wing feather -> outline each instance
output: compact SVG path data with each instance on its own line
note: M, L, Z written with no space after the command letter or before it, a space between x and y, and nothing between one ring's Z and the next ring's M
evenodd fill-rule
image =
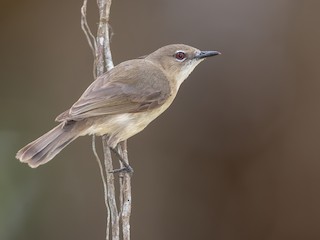
M169 82L161 69L144 59L137 59L121 63L110 71L97 78L87 89L75 104L67 111L59 115L56 119L57 121L80 120L85 118L103 115L138 112L145 111L156 108L162 105L170 95L170 87Z

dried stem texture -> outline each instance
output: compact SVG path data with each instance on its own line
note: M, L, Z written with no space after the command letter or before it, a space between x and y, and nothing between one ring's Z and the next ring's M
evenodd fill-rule
M120 240L120 225L121 227L123 240L130 240L130 226L131 204L131 175L126 173L120 173L119 176L119 199L120 213L118 210L117 206L115 182L114 181L114 174L110 172L113 170L112 157L110 149L107 143L107 136L102 137L104 156L104 161L102 162L97 153L95 143L95 136L93 136L92 143L93 152L97 160L101 176L103 183L105 203L107 210L107 216L106 239L116 240ZM110 14L111 0L97 0L97 2L99 13L99 23L96 37L95 38L87 22L87 0L84 0L81 10L81 27L87 39L89 46L92 51L94 58L94 63L93 72L94 78L98 77L106 71L111 70L114 66L111 53L110 46L109 18ZM127 142L125 141L118 145L117 149L124 160L129 164L127 150ZM121 162L119 167L122 167Z

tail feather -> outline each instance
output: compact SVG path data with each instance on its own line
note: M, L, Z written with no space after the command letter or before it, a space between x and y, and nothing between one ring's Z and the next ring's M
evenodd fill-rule
M30 167L35 168L41 165L46 163L52 159L65 147L79 136L79 133L74 128L76 124L75 122L68 125L62 123L57 126L50 131L45 134L34 141L30 143L20 150L18 152L15 157L22 162L27 163Z

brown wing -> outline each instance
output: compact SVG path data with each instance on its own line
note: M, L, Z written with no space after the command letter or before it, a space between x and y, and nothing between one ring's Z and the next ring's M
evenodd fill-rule
M149 62L145 60L137 60L131 60L120 64L107 73L101 76L94 81L83 94L77 102L67 111L57 117L56 121L77 120L85 118L102 115L114 114L145 111L151 109L161 106L170 95L170 86L166 77L160 69Z

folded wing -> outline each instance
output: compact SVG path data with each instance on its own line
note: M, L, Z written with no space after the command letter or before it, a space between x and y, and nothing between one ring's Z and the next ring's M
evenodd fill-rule
M170 95L170 87L169 82L161 69L146 60L142 59L141 60L127 61L120 64L105 74L97 78L87 89L75 104L70 109L59 115L56 119L56 121L67 121L72 120L77 121L86 118L103 115L140 112L156 108L162 105Z

